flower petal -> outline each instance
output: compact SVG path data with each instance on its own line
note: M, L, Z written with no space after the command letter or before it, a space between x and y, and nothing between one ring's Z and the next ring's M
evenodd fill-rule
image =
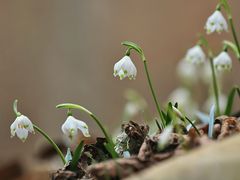
M23 128L17 128L16 130L16 134L23 142L27 139L28 135L28 130Z
M82 132L85 137L90 137L90 136L87 124L84 122L80 120L76 120L77 128Z

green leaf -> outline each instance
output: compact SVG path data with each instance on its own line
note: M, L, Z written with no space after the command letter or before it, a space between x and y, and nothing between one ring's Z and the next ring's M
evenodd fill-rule
M199 136L201 135L198 129L194 124L193 121L192 121L187 117L185 115L185 118L192 126L195 130Z
M240 88L238 87L233 87L228 96L228 97L227 105L225 111L225 115L230 115L232 111L232 108L235 94L238 93L239 99L240 97Z
M82 153L83 148L84 144L84 141L82 140L77 147L73 155L73 157L70 165L70 169L73 171L75 171L77 169L78 161Z
M158 119L155 119L156 124L159 130L161 131L162 129L160 123L159 125Z
M240 55L237 47L233 42L225 40L226 41L223 41L224 46L230 48L235 54L238 59L240 58Z
M142 55L143 53L142 48L141 50L140 46L137 45L137 44L130 41L123 41L121 44L128 47L129 48L136 50L138 53Z

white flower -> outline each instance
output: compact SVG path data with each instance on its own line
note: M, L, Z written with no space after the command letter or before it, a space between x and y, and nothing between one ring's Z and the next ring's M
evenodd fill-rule
M168 143L168 142L170 139L171 135L173 131L173 127L171 126L166 126L168 127L164 128L163 132L160 134L159 139L158 146L159 144L160 149L164 148Z
M135 79L135 78L137 74L137 70L135 66L131 60L129 56L124 56L122 59L117 62L114 66L114 77L119 76L121 80L125 78L126 77L128 77L131 81L131 79Z
M34 133L34 130L33 125L29 118L23 115L20 115L20 116L16 118L14 122L11 124L10 129L11 133L11 137L15 136L15 134L24 142L26 140L28 136L28 132L33 133Z
M185 84L190 85L193 83L196 83L198 79L198 75L199 76L197 67L193 64L183 60L179 62L177 67L177 71L178 75Z
M62 130L65 135L66 135L71 139L72 139L77 136L78 132L78 129L82 132L85 137L90 137L89 130L88 132L88 127L86 123L80 120L79 120L72 116L68 116L66 120L62 126Z
M220 11L218 10L216 10L207 20L205 27L205 30L206 28L208 34L213 33L215 31L217 31L219 33L223 31L223 30L228 31L228 25L224 17Z
M232 61L230 57L227 52L223 51L224 52L221 52L218 56L214 58L213 62L215 67L218 71L223 71L230 70L232 67Z
M193 47L188 50L185 57L185 60L194 64L200 64L204 62L206 58L204 53L202 49L199 45L197 45Z

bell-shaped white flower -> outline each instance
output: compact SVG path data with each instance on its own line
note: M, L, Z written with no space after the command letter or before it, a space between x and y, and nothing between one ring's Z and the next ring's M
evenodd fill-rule
M72 116L68 116L68 117L62 126L62 130L65 135L66 135L71 139L72 139L77 136L78 132L78 129L82 132L85 137L90 137L89 130L88 132L88 127L86 123L80 120L79 120Z
M226 31L228 31L228 25L224 17L220 11L218 10L216 10L207 20L205 27L205 30L206 28L208 34L213 33L215 31L219 33L225 30Z
M214 67L219 71L226 71L231 70L232 66L232 62L231 58L228 54L228 53L224 51L222 52L218 55L218 56L214 58L213 63L214 63Z
M23 115L20 115L20 116L16 118L14 122L11 124L10 129L11 133L11 137L15 136L15 134L24 142L26 140L28 136L28 132L33 133L34 133L34 130L33 125L29 118Z
M137 74L137 70L130 57L126 55L127 56L125 56L114 65L114 74L115 78L118 75L121 80L125 78L126 77L128 77L131 81L131 79L135 79Z
M204 62L206 58L204 53L202 49L199 45L197 45L193 47L188 50L185 57L185 60L194 64L200 64Z

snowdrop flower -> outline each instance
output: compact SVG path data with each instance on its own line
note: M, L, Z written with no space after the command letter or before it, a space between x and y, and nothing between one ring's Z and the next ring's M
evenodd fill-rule
M85 137L90 137L89 130L88 132L88 127L86 123L80 120L79 120L72 116L68 116L67 120L66 120L62 126L62 130L64 134L68 136L71 140L75 137L76 137L78 133L78 129L82 132Z
M221 52L218 56L214 58L213 62L215 67L218 71L222 71L231 70L232 66L232 61L230 57L227 52L223 51L224 52Z
M126 77L128 77L131 81L131 79L135 79L137 74L137 70L135 66L129 56L125 55L127 56L125 56L119 61L114 65L114 74L115 78L118 75L121 80L125 78Z
M29 118L23 115L20 115L20 117L19 115L11 125L10 128L11 133L11 137L15 136L15 133L23 142L27 139L29 131L30 133L34 133L34 130L33 125Z
M228 25L224 17L220 11L218 10L216 10L207 20L205 27L205 30L206 28L208 34L213 33L215 31L217 31L219 33L223 31L223 30L228 31Z
M167 126L169 127L164 128L163 132L161 133L159 137L159 141L158 145L160 149L162 149L167 145L169 140L170 140L171 135L173 131L173 127L171 126Z
M193 47L188 50L185 57L185 60L194 64L200 64L204 62L206 58L204 53L202 49L199 45L197 45Z
M189 84L191 85L192 83L196 83L198 79L198 75L199 76L197 67L193 64L183 60L179 62L177 68L177 73L178 75L185 84Z

